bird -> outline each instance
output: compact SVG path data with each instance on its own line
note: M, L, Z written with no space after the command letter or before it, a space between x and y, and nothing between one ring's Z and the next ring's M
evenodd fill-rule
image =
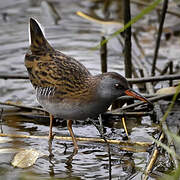
M67 120L67 126L74 145L74 149L78 151L78 145L72 127L73 120L85 120L88 118L96 117L100 114L106 112L110 105L119 97L125 95L132 96L135 98L145 102L151 104L146 98L130 88L127 80L121 75L115 72L110 72L94 75L92 75L86 67L75 59L62 53L51 46L45 37L40 24L36 19L30 18L29 28L30 36L30 45L26 54L25 55L25 64L29 78L34 88L35 88L37 100L42 107L50 114L49 140L53 140L52 128L52 124L54 117L62 118Z

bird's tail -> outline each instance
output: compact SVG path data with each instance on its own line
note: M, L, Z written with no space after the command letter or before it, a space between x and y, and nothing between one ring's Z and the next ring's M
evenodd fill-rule
M52 51L53 49L48 42L45 37L40 27L40 25L35 19L31 18L30 19L30 25L29 29L30 33L30 49L33 55L34 54L39 54L45 51Z

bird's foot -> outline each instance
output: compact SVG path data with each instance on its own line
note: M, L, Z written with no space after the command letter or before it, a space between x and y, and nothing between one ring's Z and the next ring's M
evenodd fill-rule
M74 147L73 154L74 155L76 155L78 152L78 145L75 149Z
M54 136L57 134L49 134L48 141L48 143L52 144L52 142L54 138Z

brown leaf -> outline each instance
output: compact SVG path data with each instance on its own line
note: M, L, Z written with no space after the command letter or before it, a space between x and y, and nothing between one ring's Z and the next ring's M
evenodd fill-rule
M157 91L156 94L164 95L165 94L169 94L176 93L176 91L177 87L165 87L167 88L162 88Z

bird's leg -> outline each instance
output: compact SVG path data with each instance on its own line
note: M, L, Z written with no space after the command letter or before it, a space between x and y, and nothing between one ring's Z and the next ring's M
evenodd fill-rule
M72 127L72 120L67 120L67 126L73 141L74 147L74 149L77 153L78 149L77 140L76 139L73 132Z
M50 114L50 121L49 134L49 138L48 136L49 141L52 141L54 137L54 135L52 133L53 122L53 118L54 118L52 114Z

